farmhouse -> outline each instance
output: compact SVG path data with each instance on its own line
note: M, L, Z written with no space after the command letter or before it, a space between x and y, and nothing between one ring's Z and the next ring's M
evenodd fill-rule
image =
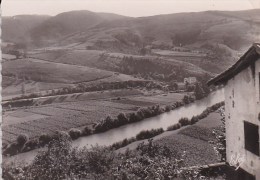
M242 180L260 180L260 145L259 141L260 127L260 55L260 44L255 43L235 64L226 71L209 81L207 85L224 85L225 97L226 132L226 149L227 163L235 164L240 167L236 174L235 179Z
M184 83L186 84L187 83L191 84L195 84L197 81L196 77L186 77L188 78L184 78Z

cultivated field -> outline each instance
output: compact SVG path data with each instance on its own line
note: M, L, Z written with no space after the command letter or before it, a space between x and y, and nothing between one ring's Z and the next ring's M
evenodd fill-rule
M16 56L9 54L2 54L2 58L3 62L6 61L8 61L16 59Z
M212 144L208 142L215 139L215 138L212 132L213 128L218 128L221 124L221 118L220 113L214 112L194 125L185 128L180 130L177 134L175 133L169 136L164 137L155 141L160 144L164 144L168 146L172 149L181 154L181 153L185 152L186 160L185 164L187 164L187 166L202 165L218 162L220 160L215 151Z
M179 155L185 155L184 162L187 167L194 166L204 165L219 162L220 158L216 153L212 144L209 143L209 141L215 141L216 139L212 132L213 129L218 129L221 125L221 118L220 113L214 112L209 114L206 118L202 119L195 124L183 127L180 129L172 131L167 131L153 138L155 142L161 145L165 145L169 147L172 151ZM142 141L137 141L130 144L116 151L124 152L128 149L133 150L142 142L148 143L148 140L140 140Z
M54 51L43 52L31 55L32 57L48 61L59 63L86 66L92 67L100 69L115 71L120 69L124 57L132 57L138 60L148 59L153 61L157 63L162 66L166 64L174 67L183 66L188 72L200 75L208 71L202 69L198 66L184 61L180 61L173 58L160 58L157 56L148 56L132 55L120 53L113 53L97 50L70 50L66 51L58 50L52 50ZM187 57L190 57L189 53L187 53ZM195 57L196 53L192 53ZM201 55L197 57L203 57Z
M202 53L188 52L170 51L172 50L162 50L156 49L152 51L153 53L164 56L174 56L189 57L206 57L206 54Z
M35 59L27 58L29 59L24 59L13 61L3 63L3 75L15 76L20 79L24 79L42 82L53 83L77 83L81 82L92 81L108 77L112 75L112 73L107 71L100 70L87 67L74 66L63 64L47 62L42 61Z
M103 119L109 115L112 117L116 117L121 112L126 113L135 112L138 108L150 106L157 104L163 104L161 105L171 104L183 98L184 94L179 94L171 93L160 96L161 95L146 95L144 99L144 93L140 92L142 91L125 89L126 90L119 90L100 92L86 93L80 94L77 96L73 95L63 96L65 98L57 97L54 99L40 99L33 102L39 105L5 112L3 116L3 142L13 142L19 134L24 133L28 134L31 139L39 136L43 133L53 133L57 130L63 130L67 131L71 128L81 128L84 126L91 126L98 121ZM49 101L51 104L43 105L45 101ZM155 99L159 99L156 102Z

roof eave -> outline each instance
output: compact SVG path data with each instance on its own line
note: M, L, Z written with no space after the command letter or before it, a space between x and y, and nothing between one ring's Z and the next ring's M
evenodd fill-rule
M254 60L256 60L259 58L260 50L260 45L255 43L249 49L235 64L225 71L215 77L207 82L207 86L216 85L214 86L224 84L229 80L240 72L244 69L248 67L250 65L251 61L247 61L248 58L252 58L249 56L255 56L257 53L258 57Z

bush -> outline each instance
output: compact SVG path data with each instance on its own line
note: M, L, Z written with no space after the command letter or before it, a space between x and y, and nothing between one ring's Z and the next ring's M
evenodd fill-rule
M125 114L126 113L122 113L118 114L117 118L119 122L120 126L121 124L124 125L128 123L128 119Z
M181 118L179 121L179 123L182 125L180 126L185 126L190 124L189 119L187 118Z
M168 131L176 130L181 128L181 124L179 123L172 125L167 128L167 132Z
M76 139L80 137L81 135L81 131L78 129L73 128L69 130L69 134L72 139Z
M83 131L82 134L87 135L93 134L92 133L92 129L87 126L86 126Z
M16 140L18 145L19 145L23 146L29 139L28 135L26 134L20 134L17 138Z
M148 118L152 116L152 112L151 108L147 107L148 108L140 108L139 111L141 111L143 113L144 117L144 118Z
M130 113L129 117L129 121L132 123L133 122L138 122L139 120L138 115L137 117L136 113Z
M2 150L7 148L8 144L9 143L3 142L2 143Z
M117 150L118 149L124 147L133 142L137 140L135 139L137 138L133 137L129 139L126 138L123 140L119 142L117 142L111 145L111 149Z
M189 96L187 95L185 95L182 100L184 104L189 104L190 103Z
M145 117L144 113L142 113L144 112L139 109L136 114L137 117L139 121L143 120Z
M139 140L148 139L158 135L164 132L165 131L161 128L157 128L159 129L146 130L142 131L136 135L136 139Z
M165 107L165 112L168 112L172 110L172 106L168 105Z
M199 120L198 116L193 116L190 121L191 124L194 124L199 121Z
M43 133L45 134L41 134L39 138L39 143L42 147L43 146L49 143L52 139L52 137L48 134Z
M37 148L39 144L39 140L37 139L32 139L30 140L24 144L24 146L22 150L22 152L26 152Z
M9 144L5 150L3 151L3 155L10 155L11 156L16 154L20 152L22 147L20 146L22 145L20 145L16 142Z

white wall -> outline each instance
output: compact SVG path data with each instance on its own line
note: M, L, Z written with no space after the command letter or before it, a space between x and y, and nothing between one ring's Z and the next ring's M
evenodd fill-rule
M255 124L260 127L260 121L258 119L258 115L260 112L259 82L260 63L260 59L255 62L255 77L253 78L252 68L249 67L241 72L233 78L226 83L225 90L226 126L227 153L227 162L231 162L231 157L243 157L244 155L245 161L241 166L241 167L248 172L256 176L259 176L260 166L260 157L255 155L249 151L245 150L244 135L244 120ZM255 178L260 180L260 177ZM234 101L234 107L232 106ZM259 129L259 135L260 133L260 128Z

